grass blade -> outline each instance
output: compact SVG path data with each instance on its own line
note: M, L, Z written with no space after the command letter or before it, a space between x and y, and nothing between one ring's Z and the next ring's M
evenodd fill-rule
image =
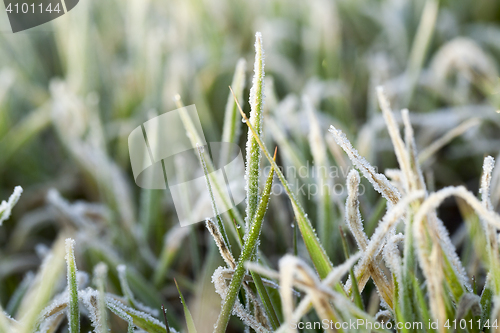
M272 168L267 179L264 190L255 214L245 243L232 279L229 288L227 296L224 302L215 328L215 332L220 333L225 332L233 308L245 274L245 262L251 259L254 252L257 246L259 237L261 231L263 219L267 208L271 192L272 183L274 174L274 168Z
M8 201L3 200L0 204L0 226L2 225L3 221L4 221L10 218L12 208L13 208L19 199L23 191L22 187L18 186L16 186L13 193L12 194L9 198Z
M149 333L165 333L166 328L160 321L153 317L145 313L136 310L126 306L112 298L108 296L106 300L107 307L114 313L129 323L128 333L134 333L133 327L136 326L141 329Z
M52 248L51 253L47 256L40 269L32 286L23 299L18 313L16 318L19 318L20 327L15 333L31 333L38 319L38 316L46 306L52 296L56 282L62 272L64 265L64 243L63 238L58 238Z
M222 139L222 142L238 143L241 125L236 104L231 94L229 94L226 106L224 120ZM237 97L241 104L243 94L243 90L245 87L245 81L246 61L242 58L237 63L232 82ZM227 165L227 151L224 151L221 157L221 165Z
M66 250L66 258L65 256L67 267L67 279L69 294L69 307L68 311L69 331L71 333L80 333L80 316L78 300L78 294L77 271L76 262L74 252L74 245L75 241L69 237L65 242Z
M176 285L184 310L185 317L188 330L189 333L197 333L197 331L191 314L177 283L175 279L174 280L174 281Z
M246 148L246 158L247 164L245 177L246 181L247 198L246 203L246 234L250 233L250 224L257 209L259 198L260 165L261 153L258 143L250 131L248 131L248 136ZM264 71L264 57L262 45L262 36L260 32L256 32L255 58L253 82L250 94L250 104L251 108L250 117L250 122L259 136L262 135L263 109ZM236 96L234 100L239 108L239 103Z
M107 265L101 262L95 266L94 273L94 282L97 288L98 294L98 301L97 305L98 311L98 318L97 316L98 324L98 333L107 333L108 331L107 313L106 310L105 289L107 273L108 269Z

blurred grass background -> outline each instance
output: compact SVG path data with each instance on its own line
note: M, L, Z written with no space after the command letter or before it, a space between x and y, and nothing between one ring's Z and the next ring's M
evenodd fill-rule
M302 97L306 95L316 110L326 139L326 128L331 124L343 129L365 157L382 171L397 165L375 98L375 86L383 84L395 109L410 108L420 151L460 123L476 117L479 121L424 162L425 178L435 188L463 183L476 193L484 154L498 155L500 144L500 90L498 70L500 55L500 2L493 0L466 1L340 0L234 2L226 0L149 1L144 0L108 1L82 0L74 10L50 23L15 35L4 29L0 34L0 197L5 200L17 184L26 190L11 219L0 228L0 303L9 311L16 311L15 296L28 272L36 270L48 247L62 230L75 235L78 267L90 273L100 260L110 265L111 290L121 293L115 266L127 263L131 288L144 303L156 308L165 303L174 328L184 325L178 316L182 311L173 282L174 276L185 290L200 331L210 331L221 305L209 278L221 261L202 224L180 231L169 191L143 191L134 184L127 147L128 134L147 119L176 108L174 97L178 92L186 105L196 104L207 141L220 141L225 106L234 69L240 56L247 60L247 85L243 100L248 101L255 31L263 32L266 70L265 131L269 146L280 145L280 164L300 166L313 159L308 144L309 121ZM271 266L282 255L293 250L293 216L286 197L278 196L271 204L260 247ZM442 210L450 230L464 233L458 207L451 200ZM378 198L368 185L361 209L368 216L376 215ZM321 240L335 264L345 260L339 246L332 244L333 235ZM332 219L341 221L345 191L336 198ZM331 165L350 166L350 162L335 157L335 148L329 145ZM302 198L307 210L315 221L315 201ZM463 264L477 274L473 253ZM368 232L374 228L377 216L366 225ZM342 173L333 183L346 184ZM235 321L233 329L242 329ZM241 135L241 148L246 136ZM310 180L300 179L299 185Z

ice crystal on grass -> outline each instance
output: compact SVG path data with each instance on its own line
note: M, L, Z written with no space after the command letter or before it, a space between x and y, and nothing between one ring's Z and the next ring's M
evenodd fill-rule
M337 144L342 147L353 163L373 185L374 189L378 192L392 204L396 204L402 195L397 190L387 179L383 174L377 173L374 167L365 159L359 155L357 151L348 140L343 132L337 129L332 125L329 130L333 135Z
M4 221L5 221L10 218L12 208L13 208L19 199L23 191L22 187L18 186L14 187L14 191L7 201L3 200L0 204L0 227Z
M234 269L236 266L235 260L228 247L227 246L225 241L217 225L210 219L206 219L206 226L216 243L222 257L226 263L229 268Z

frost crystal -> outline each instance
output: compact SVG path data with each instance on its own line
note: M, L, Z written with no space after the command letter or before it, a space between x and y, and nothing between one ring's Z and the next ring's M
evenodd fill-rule
M368 161L359 155L357 151L348 140L343 132L337 129L332 125L329 130L333 135L337 144L343 148L353 163L373 185L374 189L378 192L393 205L397 203L401 197L401 195L397 189L391 184L384 175L377 173L374 167L370 165Z
M5 200L0 203L0 226L2 225L3 221L4 221L10 218L12 208L13 208L18 201L23 191L22 187L18 186L16 186L13 193L12 194L9 198L7 202Z

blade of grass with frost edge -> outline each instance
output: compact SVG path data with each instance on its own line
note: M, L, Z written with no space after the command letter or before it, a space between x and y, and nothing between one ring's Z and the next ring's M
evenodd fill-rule
M20 326L16 333L31 333L38 319L38 316L51 298L57 280L64 267L64 237L59 237L55 242L50 253L43 262L38 273L32 286L23 299L16 318L23 318L19 320Z
M149 333L165 333L166 328L160 321L146 313L139 311L124 305L118 301L114 299L107 295L106 302L107 306L110 310L121 318L129 323L128 333L134 333L133 326L136 326L141 329Z
M258 273L251 271L250 273L259 295L261 299L265 309L267 313L273 329L277 329L280 325L280 324L275 311L274 306L265 287L261 277ZM240 230L242 229L236 226L238 233L239 240L241 244L244 244L244 236Z
M275 331L280 325L280 323L275 311L274 306L268 293L265 287L261 277L257 272L250 271L252 278L265 309L268 315L272 327ZM242 228L237 227L240 244L244 244L244 236L240 230ZM251 259L254 260L254 258Z
M302 207L298 202L283 174L278 167L276 163L271 157L267 149L242 110L240 105L238 103L238 108L242 117L246 120L245 122L252 132L264 154L271 164L275 171L292 203L293 210L297 220L298 225L308 251L315 267L321 278L325 278L332 269L332 265L317 236L309 220Z
M245 234L248 234L251 228L250 224L258 207L259 195L260 168L261 152L258 144L251 131L248 131L248 135L246 147L246 169L245 174L247 195L246 200ZM262 46L262 35L258 31L255 36L255 54L254 73L252 85L250 93L250 105L251 109L250 116L250 122L259 136L262 135L263 109L264 71L264 52ZM240 105L236 96L233 91L233 99L239 108Z
M98 318L99 324L99 328L97 333L107 333L108 331L107 313L106 311L105 288L106 280L108 269L107 265L101 262L95 266L94 271L94 283L96 286L98 293L98 301L97 305L99 317Z
M118 265L117 270L121 288L124 295L130 306L136 309L140 310L144 312L153 313L153 314L157 312L157 310L148 307L142 304L136 300L128 283L127 278L127 269L126 265Z
M269 318L271 326L275 330L281 325L275 311L273 304L266 289L264 285L261 277L258 273L251 271L250 273L257 289L259 295L262 301ZM252 257L252 261L256 260L257 247ZM273 160L275 160L277 152L277 146L275 149ZM242 243L243 245L243 240Z
M176 280L174 279L175 284L177 288L183 306L184 312L185 317L188 330L189 333L196 333L197 331L192 316L188 307L180 290Z
M20 186L16 186L12 194L9 198L8 201L3 200L0 204L0 226L2 225L3 221L4 221L10 218L11 212L14 206L15 206L19 199L23 191L22 187Z
M232 279L229 288L227 295L222 306L221 312L218 318L215 328L215 332L220 333L225 332L234 305L245 274L245 263L251 259L257 245L260 234L265 213L267 210L269 200L271 192L272 183L275 169L272 166L264 188L263 193L254 216L252 220L251 227L248 233L247 238L245 243Z
M69 330L70 333L80 333L80 314L78 300L78 294L77 271L76 262L74 252L74 245L75 241L69 237L65 242L66 252L67 275L67 279L69 295L69 308L68 312Z

